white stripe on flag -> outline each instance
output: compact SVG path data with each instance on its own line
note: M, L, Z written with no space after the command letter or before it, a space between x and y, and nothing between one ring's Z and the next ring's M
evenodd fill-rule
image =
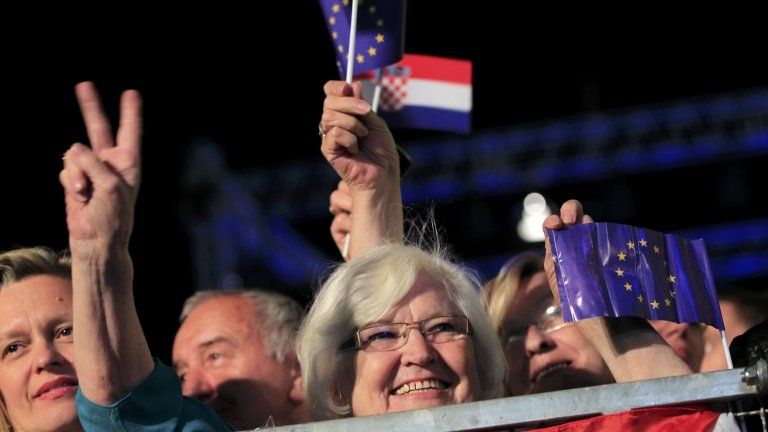
M408 79L407 84L407 95L405 103L406 106L422 106L431 108L448 109L458 111L471 111L472 107L472 86L464 84L458 84L441 81L418 79Z

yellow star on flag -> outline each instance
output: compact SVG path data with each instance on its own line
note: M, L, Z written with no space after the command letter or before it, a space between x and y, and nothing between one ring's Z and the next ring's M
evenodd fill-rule
M371 56L375 56L376 54L376 49L372 47L369 47L369 49L367 51L370 57Z
M374 6L370 6L369 9L369 13L371 14L375 14L376 12L376 7Z
M676 295L676 292L674 291L670 291L670 296L674 299Z
M624 271L622 269L618 268L615 270L616 274L620 277L623 277Z
M349 4L349 0L342 0L342 4L345 6L348 6Z
M378 19L376 22L377 27L383 27L384 25L384 21L382 19Z
M635 243L631 241L627 243L627 247L630 249L634 249L635 247Z
M375 38L378 43L383 43L384 41L384 35L382 34L377 34Z
M343 45L339 44L337 47L338 51L341 53L345 52L344 51L344 49Z
M676 283L676 276L670 275L669 275L667 279L668 279L668 281L672 283Z
M654 244L653 249L656 254L659 254L660 252L660 248L657 247L659 246L655 246Z
M365 58L364 57L362 54L358 54L356 57L357 62L360 63L364 63Z
M638 297L637 295L637 298L640 304L641 303L644 301L644 300L642 296L643 295L639 295Z
M647 241L643 239L640 239L639 242L640 246L645 247L647 247Z
M655 300L651 303L653 309L658 309L660 304Z
M632 285L628 282L624 284L624 286L627 292L628 291L632 291L633 288Z
M334 31L333 33L332 31L332 37L334 40L338 39L338 32Z
M667 298L665 298L664 301L667 307L670 307L671 305L671 300Z
M623 251L617 254L617 255L620 261L625 261L626 255Z
M332 5L332 10L334 13L338 13L340 9L340 5L337 3Z
M332 15L329 19L329 23L332 25L335 25L336 21L336 18L333 16Z

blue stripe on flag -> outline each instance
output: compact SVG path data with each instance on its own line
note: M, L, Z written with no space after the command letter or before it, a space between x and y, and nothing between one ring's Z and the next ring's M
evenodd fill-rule
M463 133L469 133L471 130L471 117L469 112L463 111L458 111L418 106L407 106L399 111L393 112L383 112L379 114L386 120L389 126L393 128L402 127L421 129L432 129Z

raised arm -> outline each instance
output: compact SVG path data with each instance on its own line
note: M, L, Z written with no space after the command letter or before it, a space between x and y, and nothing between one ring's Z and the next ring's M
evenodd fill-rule
M142 104L139 92L130 90L123 93L120 104L120 124L114 137L93 83L86 82L76 85L76 93L90 142L90 147L77 143L67 151L60 179L65 191L67 221L72 259L73 304L75 335L74 339L80 389L89 400L105 405L115 402L136 387L152 372L154 365L135 308L133 297L133 268L128 248L134 217L134 207L140 183L140 151L142 128Z
M403 214L399 175L400 167L394 140L385 122L371 110L370 105L361 98L361 88L359 83L350 85L342 81L330 81L323 87L326 95L320 126L322 138L321 152L348 187L350 209L354 207L354 214L348 224L351 233L350 258L386 242L403 242ZM335 241L339 242L334 233Z
M635 317L622 317L620 318L593 318L576 321L578 328L597 350L605 361L617 382L621 382L657 378L667 376L688 374L692 371L674 352L646 320ZM544 223L544 229L562 229L572 225L593 222L590 216L583 213L582 205L577 200L569 200L561 207L559 215L549 216ZM558 305L560 304L554 265L547 237L546 248L545 269L550 287Z

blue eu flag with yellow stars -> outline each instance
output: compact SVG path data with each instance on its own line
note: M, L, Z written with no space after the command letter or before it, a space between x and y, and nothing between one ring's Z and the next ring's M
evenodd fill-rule
M340 75L344 78L347 61L347 56L351 54L354 58L353 75L394 64L402 59L404 51L404 42L405 0L359 0L355 52L348 53L351 18L352 0L319 0L336 54Z
M723 330L723 323L713 279L703 239L689 241L680 236L616 223L590 223L569 227L563 230L547 230L554 261L564 320L568 322L598 316L637 316L652 320L664 320L678 322L701 322Z

